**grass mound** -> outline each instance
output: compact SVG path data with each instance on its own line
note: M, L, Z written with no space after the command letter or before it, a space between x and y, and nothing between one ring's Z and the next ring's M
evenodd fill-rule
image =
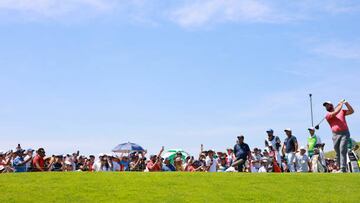
M234 202L247 201L270 202L358 202L360 195L358 188L360 184L360 174L250 174L228 173L79 173L40 173L0 174L0 185L1 189L0 202L126 202Z

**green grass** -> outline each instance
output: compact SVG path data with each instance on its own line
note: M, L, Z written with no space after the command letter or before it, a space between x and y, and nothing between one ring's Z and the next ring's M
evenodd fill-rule
M0 202L100 202L243 202L247 201L254 202L352 202L359 202L360 198L359 188L360 184L360 174L250 174L228 173L92 173L71 172L67 173L34 173L12 174L0 174Z

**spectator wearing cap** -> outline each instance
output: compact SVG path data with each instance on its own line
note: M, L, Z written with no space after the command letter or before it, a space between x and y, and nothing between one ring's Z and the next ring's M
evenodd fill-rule
M300 152L296 154L294 162L295 162L296 171L299 172L305 172L305 173L310 171L311 169L311 162L309 158L306 153L306 148L303 146L300 147Z
M281 166L281 155L280 151L281 147L281 141L279 137L274 135L274 131L273 129L269 129L265 132L267 133L267 138L265 140L265 147L266 147L270 150L269 148L272 147L272 148L275 152L275 158L279 166Z
M233 152L233 148L227 148L227 157L226 155L227 163L227 167L230 167L235 159L236 159L234 154Z
M234 153L236 158L236 162L240 165L238 165L238 170L239 172L243 172L244 170L244 166L247 160L251 158L251 151L248 145L249 144L244 143L244 137L243 135L236 137L238 138L237 143L234 147Z
M13 161L13 165L15 169L15 172L26 172L26 163L28 162L31 160L27 160L27 162L24 159L24 154L25 150L19 149L15 152L16 156Z
M176 169L174 165L172 164L171 163L169 158L165 158L164 160L164 164L162 166L162 171L169 172L176 171Z
M251 162L251 172L258 172L261 166L261 160L262 158L260 152L258 148L254 148L253 151Z
M292 136L292 130L289 128L288 128L283 131L285 132L287 137L285 138L284 143L282 148L282 152L285 157L286 157L287 161L287 165L289 169L290 172L295 172L294 162L295 158L295 153L297 152L298 148L298 143L296 138L293 134Z
M35 156L32 162L33 164L33 171L39 172L47 170L45 168L45 162L44 158L46 154L45 155L45 150L43 148L39 148L37 151Z
M162 147L162 148L158 154L159 155L152 155L150 156L150 160L147 164L146 167L149 172L156 172L161 171L162 168L161 163L161 155L164 150L164 147Z
M354 113L354 111L352 107L347 101L343 100L334 108L333 104L329 101L323 103L323 107L324 106L328 112L325 117L329 124L331 128L333 135L332 139L334 145L334 149L336 153L336 157L337 165L341 167L339 172L347 172L347 151L348 153L347 146L348 140L350 137L350 132L346 120L346 116L350 115ZM348 110L343 109L344 103Z
M310 127L308 128L309 134L309 136L307 140L307 149L310 160L314 153L314 149L317 148L319 148L321 145L321 141L320 137L315 134L315 129L314 127Z
M207 172L215 172L217 171L217 167L218 165L217 161L214 157L214 153L215 153L212 149L208 150L208 154L205 161L206 165L205 166Z

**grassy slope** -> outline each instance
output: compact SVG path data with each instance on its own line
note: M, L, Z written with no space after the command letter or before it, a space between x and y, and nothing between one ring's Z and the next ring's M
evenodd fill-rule
M267 201L276 202L357 202L360 198L359 188L360 182L360 174L271 174L205 173L29 173L25 174L0 174L0 202L87 202L91 201L102 202L116 202L120 201L143 202L223 202L256 201L263 202Z

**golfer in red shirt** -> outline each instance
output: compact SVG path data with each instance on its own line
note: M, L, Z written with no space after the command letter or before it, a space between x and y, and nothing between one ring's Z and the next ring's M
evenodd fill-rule
M324 106L328 112L325 118L328 122L331 128L333 135L332 140L333 138L334 149L336 153L337 161L338 166L340 166L340 172L347 172L347 144L350 138L350 134L348 126L345 117L354 113L352 106L346 101L342 100L335 108L332 103L328 101L323 103L323 107ZM344 111L343 106L345 104L348 109Z

